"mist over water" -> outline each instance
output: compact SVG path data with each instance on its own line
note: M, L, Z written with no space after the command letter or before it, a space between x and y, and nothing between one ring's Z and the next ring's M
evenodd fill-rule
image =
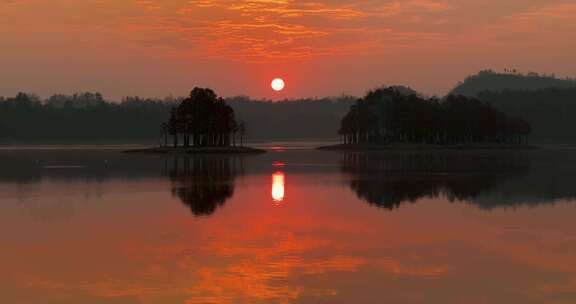
M0 301L8 303L351 303L405 302L407 295L413 303L461 303L463 299L493 303L541 303L553 299L568 302L576 300L573 283L576 279L576 223L572 220L576 207L576 155L572 149L544 149L536 151L479 151L356 153L314 152L308 142L293 144L262 144L270 153L252 156L180 156L123 154L118 147L69 149L28 149L0 151L0 200L3 248L0 254L0 266L5 274L0 279Z

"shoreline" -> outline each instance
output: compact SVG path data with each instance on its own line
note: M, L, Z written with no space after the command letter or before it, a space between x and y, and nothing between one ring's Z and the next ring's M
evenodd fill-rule
M153 147L149 148L133 149L121 151L124 153L132 153L155 154L256 154L267 153L267 151L260 149L249 147L180 147L176 148L172 147Z
M536 150L542 148L538 146L522 144L459 144L449 145L427 144L338 144L336 145L323 146L316 148L317 150L340 151L360 151L358 152L367 151L443 151L466 150Z

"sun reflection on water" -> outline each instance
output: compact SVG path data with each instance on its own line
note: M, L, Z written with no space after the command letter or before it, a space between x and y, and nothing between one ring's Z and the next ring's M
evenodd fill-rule
M285 175L283 172L279 171L272 175L272 187L271 192L272 198L275 203L279 203L283 201L285 196Z

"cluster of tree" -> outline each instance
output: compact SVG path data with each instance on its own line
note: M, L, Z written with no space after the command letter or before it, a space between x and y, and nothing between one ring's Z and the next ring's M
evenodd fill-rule
M513 69L511 70L505 70L505 73L499 73L492 70L484 70L475 75L471 75L457 85L450 93L454 95L463 95L471 97L477 97L482 91L523 90L535 90L549 88L576 88L576 80L571 78L561 79L554 76L556 75L542 75L534 72L530 72L526 74L521 74Z
M524 120L516 117L511 117L487 104L473 98L451 95L442 100L434 98L424 98L404 88L389 87L375 90L370 92L364 97L351 106L349 111L342 120L339 132L342 142L348 144L377 143L381 144L392 143L458 144L465 143L526 143L532 127Z
M233 108L226 103L223 98L219 98L212 89L195 87L191 92L189 97L184 99L179 105L171 110L171 114L169 120L161 125L162 143L164 146L168 146L169 138L172 135L174 147L179 147L181 142L184 147L228 146L232 145L236 145L236 135L240 134L240 143L243 144L243 136L245 132L245 126L243 122L237 122L235 117Z
M576 87L572 88L550 88L530 91L526 90L520 90L486 91L479 94L479 99L492 105L499 110L510 115L524 117L532 126L535 131L531 135L531 141L543 143L572 143L576 142L576 121L574 117L576 114Z

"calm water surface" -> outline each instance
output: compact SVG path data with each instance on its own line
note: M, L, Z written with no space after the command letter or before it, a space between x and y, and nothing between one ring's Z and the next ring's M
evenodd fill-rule
M526 152L375 153L338 153L314 151L300 145L293 147L270 147L270 154L240 157L179 157L144 155L125 155L113 149L5 149L0 152L0 240L0 303L493 303L576 303L576 150L546 150Z

